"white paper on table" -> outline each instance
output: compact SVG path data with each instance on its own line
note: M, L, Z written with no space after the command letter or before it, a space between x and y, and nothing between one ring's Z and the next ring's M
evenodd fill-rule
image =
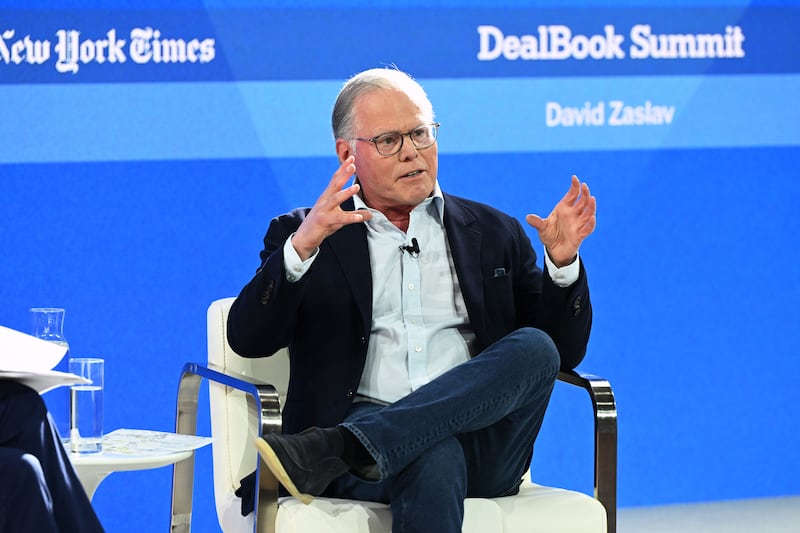
M90 381L74 374L51 370L64 358L68 347L46 341L38 338L0 325L0 379L9 379L21 382L36 390L41 394L62 385L81 383L90 383Z
M207 437L172 433L149 430L117 429L105 435L102 440L103 454L130 455L140 456L145 455L162 455L198 449L212 442L212 437Z

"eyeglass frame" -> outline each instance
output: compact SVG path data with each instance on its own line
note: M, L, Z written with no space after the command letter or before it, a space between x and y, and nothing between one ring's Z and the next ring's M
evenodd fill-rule
M404 138L407 136L414 147L418 150L426 149L432 146L437 142L438 136L438 129L441 123L435 122L421 124L405 133L396 132L396 131L382 133L371 138L365 138L353 137L348 140L368 142L372 143L379 155L386 157L390 157L400 152L404 145ZM389 154L383 154L378 147L378 139L387 135L400 135L400 142L397 150ZM416 131L423 127L429 127L433 129L433 142L425 146L421 147L416 144L411 136Z

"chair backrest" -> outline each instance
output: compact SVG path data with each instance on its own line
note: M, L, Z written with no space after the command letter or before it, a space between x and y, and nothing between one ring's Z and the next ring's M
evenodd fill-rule
M215 440L212 446L215 500L219 517L228 512L224 507L229 504L233 492L240 485L240 480L255 469L257 454L253 443L258 434L258 422L248 418L247 397L244 393L216 383L209 383L211 430ZM281 350L270 357L254 358L243 358L232 350L227 341L227 321L229 310L235 298L230 297L211 302L207 312L208 363L221 367L225 371L233 372L272 383L278 392L283 407L289 380L289 362L287 350Z

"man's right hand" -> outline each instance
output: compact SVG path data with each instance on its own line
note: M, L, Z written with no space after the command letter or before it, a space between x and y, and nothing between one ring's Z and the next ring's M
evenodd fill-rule
M370 219L373 215L368 211L361 210L354 212L342 210L340 206L343 202L357 194L360 189L359 185L355 184L343 189L344 185L355 172L354 155L344 160L333 176L331 180L293 236L292 244L302 261L308 259L325 239L346 225L363 222Z

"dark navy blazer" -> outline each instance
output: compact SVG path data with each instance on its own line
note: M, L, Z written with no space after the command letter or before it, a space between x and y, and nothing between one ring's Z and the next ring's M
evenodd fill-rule
M265 248L261 253L262 263L254 278L245 286L232 306L228 321L228 339L232 348L243 357L262 357L288 346L290 354L290 381L283 413L284 433L295 433L311 426L330 427L340 422L348 410L358 386L365 362L371 322L372 280L365 224L346 225L324 241L309 271L296 283L287 282L284 270L283 246L286 240L299 226L310 209L295 210L272 220L264 240ZM547 332L558 347L564 369L572 369L580 363L586 351L592 316L585 270L581 267L578 281L566 289L554 285L546 272L536 266L536 255L526 234L517 220L487 205L446 194L444 224L464 300L478 348L482 349L519 327L532 326ZM354 210L352 199L341 205L344 210Z

